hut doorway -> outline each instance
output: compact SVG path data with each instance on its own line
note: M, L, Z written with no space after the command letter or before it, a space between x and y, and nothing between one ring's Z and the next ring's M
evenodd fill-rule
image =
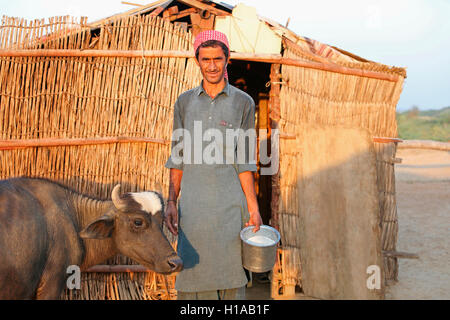
M258 143L260 130L269 130L270 126L268 112L270 86L265 85L270 82L271 64L259 62L235 60L231 60L228 69L230 84L242 90L251 96L255 102L255 125L258 136ZM271 176L265 175L260 175L260 169L259 152L257 152L258 170L255 176L255 188L258 199L258 203L262 219L264 224L270 225L271 213L271 199L272 189Z
M251 61L231 60L228 69L229 78L230 84L242 90L251 96L255 103L255 128L258 134L257 165L258 169L255 175L255 189L257 196L260 213L264 224L271 225L272 211L271 213L272 190L272 175L261 175L261 163L259 157L259 142L260 138L259 133L263 130L270 133L269 104L269 93L271 89L270 82L271 64ZM257 274L248 273L249 282L246 293L247 299L255 299L262 300L271 299L271 289L269 277L269 272ZM270 143L268 143L268 153L270 153Z

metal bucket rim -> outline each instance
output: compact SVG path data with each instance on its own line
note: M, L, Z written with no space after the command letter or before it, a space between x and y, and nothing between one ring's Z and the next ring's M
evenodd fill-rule
M280 233L274 228L270 226L266 225L262 225L261 224L260 229L264 229L268 230L272 232L276 235L277 239L275 242L275 244L266 244L268 245L260 244L256 245L248 242L247 239L244 239L243 235L249 230L254 228L256 226L250 226L246 227L240 231L240 237L242 241L251 246L260 247L267 247L276 246L279 242L281 238Z

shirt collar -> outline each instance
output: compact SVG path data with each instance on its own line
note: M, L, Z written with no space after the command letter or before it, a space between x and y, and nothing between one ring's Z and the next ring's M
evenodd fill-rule
M228 80L225 78L224 77L225 83L225 87L221 90L223 91L219 92L217 96L218 96L223 93L227 95L228 97L230 94L230 86ZM202 93L207 94L203 87L203 80L202 80L200 85L196 88L197 92L196 90L198 96Z

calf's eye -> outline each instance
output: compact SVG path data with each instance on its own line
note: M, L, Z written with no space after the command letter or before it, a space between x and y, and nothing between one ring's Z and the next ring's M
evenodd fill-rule
M134 219L134 225L137 227L141 227L143 224L143 220L141 219Z

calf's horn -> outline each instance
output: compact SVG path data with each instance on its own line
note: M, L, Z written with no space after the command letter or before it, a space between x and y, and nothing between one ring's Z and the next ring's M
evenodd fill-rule
M126 207L126 203L120 196L120 184L118 184L113 188L112 192L112 196L111 194L112 201L115 207L120 210L125 208Z

